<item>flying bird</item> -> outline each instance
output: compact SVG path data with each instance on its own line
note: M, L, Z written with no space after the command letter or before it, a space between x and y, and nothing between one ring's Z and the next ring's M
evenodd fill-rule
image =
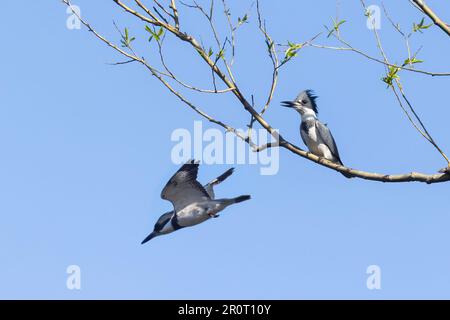
M310 152L318 156L326 159L343 166L336 143L328 127L318 119L318 109L316 101L317 97L312 90L304 90L295 99L294 101L285 101L281 102L282 106L295 109L301 116L300 133L303 141L308 148ZM344 172L340 172L349 179L351 175Z
M174 210L163 214L157 221L152 232L142 241L142 245L157 236L164 235L185 227L189 227L203 222L211 218L218 218L218 213L230 205L251 199L249 195L243 195L238 197L232 198L215 199L215 195L213 187L219 184L227 178L233 173L234 168L229 169L224 173L203 186L197 181L197 177L199 164L193 160L189 160L173 175L161 192L161 198L172 203Z

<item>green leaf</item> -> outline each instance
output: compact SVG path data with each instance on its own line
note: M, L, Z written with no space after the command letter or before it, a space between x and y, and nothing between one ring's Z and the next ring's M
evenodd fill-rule
M346 20L342 20L338 22L333 18L332 17L333 23L333 27L330 29L326 28L330 31L327 36L328 39L334 32L338 33L339 31L340 26L346 22Z
M391 86L393 85L393 81L399 79L398 73L400 70L400 68L399 67L391 66L390 65L388 74L384 77L383 76L382 81L389 85L387 86Z
M161 26L157 34L160 38L163 34L164 32L164 30Z
M224 56L225 50L223 49L221 49L217 55L216 53L216 59L218 60L222 58L224 58Z
M346 20L342 20L335 26L338 27L346 22Z
M162 34L163 36L164 30L161 26L160 28L157 32L155 28L153 28L153 30L147 25L146 24L145 29L146 31L151 34L151 35L148 40L150 42L154 37L156 41L160 41Z
M246 13L242 18L238 17L238 26L240 26L245 23L248 23L248 16Z
M414 57L406 59L402 65L403 67L409 65L411 65L419 63L423 63L425 61L421 60L420 60Z
M211 47L210 46L208 53L208 57L211 57L213 54L214 53Z
M137 38L133 37L129 38L129 32L127 28L124 29L124 34L122 35L121 44L122 47L130 48L131 42L135 40Z
M425 19L424 16L418 24L414 23L413 24L413 32L418 32L422 33L422 29L423 30L427 29L433 25L434 24L425 25Z
M291 43L293 42L288 41L288 47L285 51L285 55L283 63L285 63L293 58L297 56L298 52L303 46L303 44ZM273 47L273 44L272 45Z

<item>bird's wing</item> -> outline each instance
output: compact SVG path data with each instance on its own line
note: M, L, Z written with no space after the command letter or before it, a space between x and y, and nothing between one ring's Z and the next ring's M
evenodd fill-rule
M337 146L335 141L328 127L320 122L319 120L316 120L315 124L317 132L320 137L321 140L327 145L331 152L334 158L335 158L342 164Z
M303 141L305 145L309 148L308 143L308 138L307 134L308 128L305 122L302 121L301 123L300 130L300 134Z
M229 169L221 175L211 181L204 186L205 189L211 199L214 199L215 197L213 186L218 185L232 174L234 170L234 168L230 168L232 169Z
M162 215L160 217L157 221L154 226L154 232L159 232L164 226L172 217L174 213L174 211L170 211L170 212L165 213Z
M210 199L210 197L202 185L196 180L197 178L199 164L192 160L191 160L186 163L174 174L161 192L161 198L169 201L173 204L175 212L177 212L192 203Z

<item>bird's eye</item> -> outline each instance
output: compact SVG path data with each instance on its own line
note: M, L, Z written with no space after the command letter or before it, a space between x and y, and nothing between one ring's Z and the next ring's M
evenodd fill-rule
M305 105L306 103L307 105L307 101L306 100L302 100L301 103Z

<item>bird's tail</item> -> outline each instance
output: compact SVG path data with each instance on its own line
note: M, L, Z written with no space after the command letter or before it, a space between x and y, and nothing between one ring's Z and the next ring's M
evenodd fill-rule
M233 198L226 198L214 200L215 204L214 209L212 210L215 216L217 216L217 213L223 210L227 207L231 205L245 201L251 199L250 195L243 195Z
M241 196L231 199L232 203L238 203L252 199L250 195L241 195Z
M354 176L346 172L340 172L341 174L347 178L349 178L349 179L354 177Z
M354 176L346 172L340 172L341 174L347 178L353 178ZM338 161L336 161L339 165L344 166L345 166L339 158Z
M216 178L208 183L208 184L213 186L218 184L222 182L226 179L234 172L234 168L231 168L229 169L221 175Z
M158 233L154 232L153 232L147 236L141 243L142 244L144 244L152 239L158 235Z
M251 199L251 196L249 195L243 195L233 198L224 198L215 200L216 202L222 208L219 210L223 210L226 207L230 205L238 203Z

